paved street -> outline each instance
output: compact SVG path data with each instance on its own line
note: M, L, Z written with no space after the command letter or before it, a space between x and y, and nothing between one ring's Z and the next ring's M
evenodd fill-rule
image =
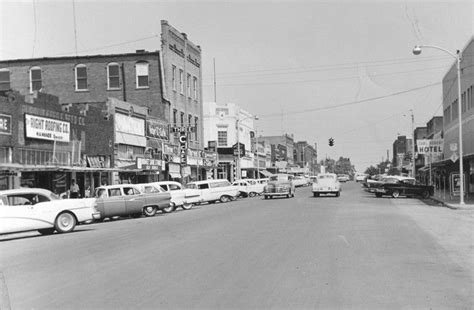
M192 210L146 218L121 220L77 227L75 233L47 236L31 233L2 237L0 244L0 267L4 281L0 285L3 295L8 294L12 309L69 309L206 308L216 309L235 308L388 309L472 309L474 305L472 267L469 257L473 241L458 245L446 236L437 236L437 230L430 223L440 226L444 212L451 214L457 211L427 206L415 199L376 198L363 192L358 183L344 183L340 198L329 197L313 198L309 188L298 189L296 198L264 200L260 197L239 200L231 203L203 205ZM472 222L472 216L460 214L448 218L453 229Z

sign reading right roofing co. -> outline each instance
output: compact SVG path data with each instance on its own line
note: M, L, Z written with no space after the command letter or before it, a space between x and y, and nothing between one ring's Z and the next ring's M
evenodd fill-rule
M428 155L433 154L431 155L439 154L443 153L443 139L429 140L431 139L424 139L422 140L418 140L416 141L417 145L417 153L420 154L426 154Z

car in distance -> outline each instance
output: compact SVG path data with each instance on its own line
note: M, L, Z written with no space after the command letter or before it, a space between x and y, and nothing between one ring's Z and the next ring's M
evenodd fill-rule
M404 178L388 183L383 183L380 187L376 188L375 193L376 197L381 197L387 195L397 198L400 196L405 196L409 197L416 196L420 196L425 199L428 198L434 194L434 186L428 185L417 184L413 178Z
M155 182L149 183L158 186L171 195L171 200L172 206L164 209L163 210L165 213L173 211L180 206L184 210L190 210L195 204L199 203L199 195L198 191L186 190L181 183L174 181L158 181L160 182Z
M0 234L4 234L11 233L36 230L44 235L51 234L55 231L59 233L66 233L74 230L76 224L86 222L100 218L100 214L96 207L96 203L94 198L62 200L55 194L48 190L39 188L20 188L0 191Z
M242 197L254 197L262 193L265 185L260 183L253 179L243 179L241 180L235 180L232 184L232 186L237 187L239 191L239 196Z
M355 181L358 182L364 182L368 176L368 174L362 173L356 173L355 177Z
M307 186L309 181L303 176L294 176L293 179L293 183L295 187L300 187Z
M139 185L129 184L119 184L113 185L101 186L95 189L95 196L97 200L97 207L101 215L101 219L114 217L118 216L123 217L129 216L136 217L140 217L143 213L147 216L154 216L156 212L170 206L171 200L170 202L171 197L169 193L147 193L141 190Z
M340 182L348 182L350 179L349 175L345 174L338 174L337 176L337 180Z
M288 198L295 196L295 186L293 182L293 176L286 174L278 174L270 176L270 177L268 182L264 189L263 196L264 194L264 199L272 198L276 196L285 196Z
M220 179L214 180L210 180L196 181L186 184L185 191L191 195L198 195L195 199L200 203L204 202L213 203L217 201L223 202L228 202L237 198L239 191L237 187L231 185L229 181L225 179Z
M339 182L337 179L337 175L333 173L326 173L322 174L318 174L317 177L313 183L312 188L313 196L318 197L323 194L333 194L337 197L341 196L340 195L341 187Z

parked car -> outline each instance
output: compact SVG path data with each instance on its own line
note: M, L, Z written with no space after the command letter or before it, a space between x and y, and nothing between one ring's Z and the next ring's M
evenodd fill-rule
M303 176L294 176L293 179L293 183L295 187L300 187L309 185L308 184L308 180Z
M157 210L161 210L164 213L169 213L173 211L174 209L174 205L171 201L171 194L165 191L158 185L151 183L143 183L141 184L136 184L139 188L142 193L147 194L153 194L161 196L165 199L170 199L170 203L169 201L166 206L162 208L156 208L150 205L149 205L144 209L145 214L151 214L154 212L156 213ZM164 203L160 203L161 206Z
M415 183L415 179L414 178L399 176L384 176L379 179L380 180L376 180L369 182L367 182L367 186L366 191L367 191L371 193L375 193L378 188L380 188L383 184L390 183L396 183L400 181L401 180L407 180L407 182L410 182Z
M337 180L340 182L345 182L343 183L350 181L350 179L349 175L345 174L338 174L337 176Z
M232 184L232 186L234 186L238 188L239 192L239 196L244 197L254 197L262 193L265 185L257 182L256 180L252 179L244 179L242 180L235 180Z
M62 200L55 194L48 190L39 188L20 188L0 191L0 234L37 230L43 235L52 234L55 230L59 233L65 233L73 231L77 224L94 220L100 218L100 214L96 207L95 199L90 198L84 199L78 199Z
M309 176L309 181L311 186L312 184L313 183L317 180L317 176Z
M170 206L171 202L171 198L170 194L165 192L155 193L147 193L142 191L138 185L130 184L118 184L116 185L101 186L95 189L95 196L97 199L97 207L101 215L101 219L119 216L123 217L125 216L140 217L143 213L147 216L154 216L158 210L161 210Z
M409 196L407 197L416 196L420 196L425 199L428 198L434 194L434 187L429 185L417 184L413 178L404 178L388 183L383 183L380 187L376 188L375 193L376 197L381 197L387 195L397 198L400 196Z
M293 176L286 174L277 174L270 177L268 183L265 187L263 194L265 199L272 198L276 196L285 196L288 198L295 196L295 186L293 182Z
M340 197L341 187L339 182L337 179L337 175L333 173L326 173L322 174L318 174L316 179L312 186L313 197L318 197L323 194L333 194L337 197Z
M265 186L268 182L269 180L269 178L261 178L259 179L255 179L256 182Z
M217 201L223 202L227 202L236 199L238 195L239 191L236 187L231 185L229 181L225 179L219 179L215 180L209 180L197 181L191 182L186 185L185 191L190 194L194 195L195 194L200 195L196 198L200 203L205 202L213 203Z
M195 190L185 189L181 183L174 181L161 181L157 182L150 183L159 186L166 192L170 193L173 206L168 208L163 209L164 212L170 212L174 210L178 207L181 207L185 210L190 210L195 204L199 204L200 200L200 195L199 191Z

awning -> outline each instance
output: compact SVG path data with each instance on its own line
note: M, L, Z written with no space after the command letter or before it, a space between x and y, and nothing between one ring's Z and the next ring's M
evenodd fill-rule
M273 175L273 174L265 170L260 170L260 172L259 170L260 174L264 175L265 177L269 177Z

